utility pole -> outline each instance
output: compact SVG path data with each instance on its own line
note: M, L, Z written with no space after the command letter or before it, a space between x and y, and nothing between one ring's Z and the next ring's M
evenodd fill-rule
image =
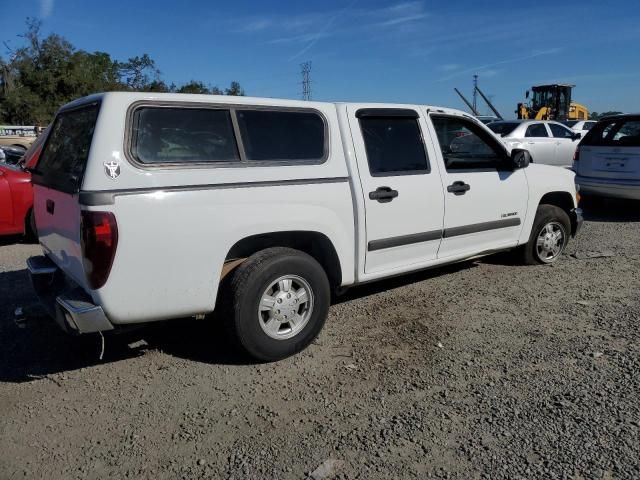
M478 75L476 74L474 75L473 76L473 86L474 84L473 93L473 104L472 102L473 107L473 111L477 111L477 93L478 79Z
M302 95L302 99L308 101L312 99L310 74L311 72L311 63L312 62L308 61L301 64L302 84L303 90Z

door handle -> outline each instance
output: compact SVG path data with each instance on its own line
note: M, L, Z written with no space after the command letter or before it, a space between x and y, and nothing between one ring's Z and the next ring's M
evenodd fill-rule
M55 203L53 200L49 199L47 199L46 202L46 211L53 216L55 207Z
M462 181L457 181L447 187L447 191L456 195L463 195L468 191L470 190L470 185L469 185Z
M399 195L399 192L389 187L383 186L385 187L378 187L375 191L369 192L369 198L372 200L376 200L381 203L387 203L391 201Z

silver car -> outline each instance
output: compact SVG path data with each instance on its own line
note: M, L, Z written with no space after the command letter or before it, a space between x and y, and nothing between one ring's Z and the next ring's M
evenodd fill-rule
M581 142L576 154L573 168L576 173L576 184L579 185L581 194L588 196L598 196L640 200L640 114L627 114L608 117L600 120L589 132Z
M487 127L500 136L509 149L518 148L526 149L530 152L533 162L537 163L567 167L571 167L573 159L581 134L574 132L561 123L553 121L521 120L491 122Z

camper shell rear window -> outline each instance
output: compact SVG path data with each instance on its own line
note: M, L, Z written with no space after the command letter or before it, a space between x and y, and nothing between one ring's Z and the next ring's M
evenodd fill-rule
M69 193L75 193L79 191L89 154L100 106L98 102L63 111L56 116L36 167L32 171L33 182L54 189Z

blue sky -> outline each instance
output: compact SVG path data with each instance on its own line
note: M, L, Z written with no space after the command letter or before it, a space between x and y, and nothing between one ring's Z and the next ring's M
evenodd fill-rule
M523 99L525 90L535 83L575 82L574 99L594 110L640 111L640 0L578 1L540 0L533 2L463 0L453 1L384 1L380 0L270 1L246 0L224 1L157 1L0 0L4 5L1 39L16 47L27 15L42 18L44 33L57 32L71 41L78 49L106 51L119 60L149 52L168 83L197 79L213 85L226 86L232 80L239 80L249 95L290 98L300 98L300 62L312 60L312 98L330 101L388 101L464 107L452 87L470 92L473 73L478 73L481 89L492 98L505 117L512 117L517 102Z

